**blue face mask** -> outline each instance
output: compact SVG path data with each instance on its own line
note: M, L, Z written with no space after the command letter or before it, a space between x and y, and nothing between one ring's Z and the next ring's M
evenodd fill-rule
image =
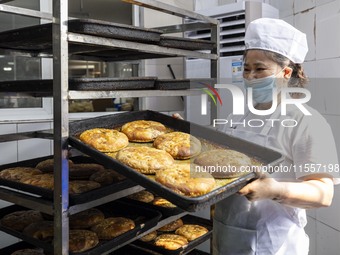
M253 100L257 103L267 103L272 101L273 99L273 90L276 86L276 78L277 74L274 74L269 76L261 78L248 80L249 79L244 79L244 84L246 89L248 88L252 88L252 92ZM282 70L278 72L279 74Z

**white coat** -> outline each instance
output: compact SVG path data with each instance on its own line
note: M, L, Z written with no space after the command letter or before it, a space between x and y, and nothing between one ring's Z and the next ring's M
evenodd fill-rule
M213 255L307 255L309 248L309 240L303 229L307 222L305 209L289 207L272 200L265 200L250 202L244 197L236 194L216 204L214 217L213 244ZM329 164L338 169L338 161L334 139L329 125L321 115L310 107L307 107L313 116L306 116L294 106L288 106L287 116L281 116L279 107L271 116L260 116L249 113L244 117L230 116L229 120L234 117L236 122L241 122L245 119L246 125L241 124L235 127L224 126L222 130L234 136L280 151L285 157L280 170L270 175L280 181L296 181L300 178L312 173L309 167L294 168L307 163L327 165ZM257 128L247 126L247 121L252 119L262 119L266 125ZM288 119L296 120L298 124L294 127L283 127L282 120L288 125ZM265 119L280 119L274 125ZM339 178L339 171L330 172L335 178ZM340 179L334 179L335 184ZM290 168L290 172L283 172Z

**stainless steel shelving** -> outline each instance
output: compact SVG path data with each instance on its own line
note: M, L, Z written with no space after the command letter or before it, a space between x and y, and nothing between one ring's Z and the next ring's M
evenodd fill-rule
M99 37L68 32L67 22L68 18L68 0L53 0L53 14L24 9L6 5L11 0L0 0L0 11L28 16L36 17L47 20L52 20L53 26L53 55L53 74L54 122L53 131L55 170L55 186L53 202L13 190L0 188L0 198L29 208L34 208L49 214L54 214L54 254L63 255L68 254L68 216L92 207L109 202L136 192L143 188L138 185L129 189L87 203L70 206L68 192L68 165L67 160L69 128L68 99L127 97L168 96L185 96L201 94L201 90L165 91L152 90L148 91L103 91L99 92L69 91L68 86L68 62L69 58L68 43L73 42L81 44L99 45L111 48L131 49L146 53L159 54L174 57L185 57L207 59L211 60L211 78L215 78L218 84L219 72L218 63L219 41L219 24L217 20L189 11L184 10L170 5L152 0L121 0L129 3L185 18L195 19L200 22L194 25L182 24L160 28L165 33L183 32L188 29L211 28L211 37L216 46L210 53L206 53L169 48L160 46ZM39 137L40 133L26 133L22 136L9 136L0 141ZM156 227L160 227L182 216L187 213L182 213L168 218L160 222ZM1 53L30 55L32 53L14 50L0 49ZM34 53L37 56L45 57L50 55ZM50 138L51 135L43 134L44 138ZM112 247L110 252L120 247Z

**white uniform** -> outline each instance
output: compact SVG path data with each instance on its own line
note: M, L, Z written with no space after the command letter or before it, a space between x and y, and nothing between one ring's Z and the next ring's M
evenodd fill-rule
M265 200L250 202L243 196L234 195L216 204L214 219L213 250L214 255L295 255L303 255L308 254L309 240L304 231L306 223L306 213L304 209L290 207L271 200ZM329 163L336 170L330 173L334 178L339 178L338 161L334 139L329 125L321 115L310 107L306 108L312 113L312 116L306 116L294 106L288 106L286 116L281 116L279 107L271 116L260 116L249 113L244 117L230 116L228 121L241 122L245 121L245 127L241 123L235 128L231 128L227 125L221 130L233 135L279 151L284 155L285 159L278 171L270 175L280 181L298 181L298 178L314 173L312 167L318 167L321 163L319 171L323 173ZM256 128L247 126L248 121L253 119L261 120L268 125ZM289 118L295 120L299 123L294 127L285 127L281 125L292 126L293 122L289 122ZM266 119L278 119L281 121L266 121ZM258 121L250 124L254 125L262 122ZM311 163L305 168L301 166ZM340 179L334 179L336 184ZM283 172L289 168L290 172Z

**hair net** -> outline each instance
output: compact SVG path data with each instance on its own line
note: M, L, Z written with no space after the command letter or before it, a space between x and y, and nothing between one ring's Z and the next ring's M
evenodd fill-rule
M292 26L286 22L282 20L278 19L266 18L261 18L255 20L250 23L246 31L245 40L246 49L259 49L266 50L278 53L286 57L295 63L301 63L303 62L308 51L308 47L307 42L306 35Z

